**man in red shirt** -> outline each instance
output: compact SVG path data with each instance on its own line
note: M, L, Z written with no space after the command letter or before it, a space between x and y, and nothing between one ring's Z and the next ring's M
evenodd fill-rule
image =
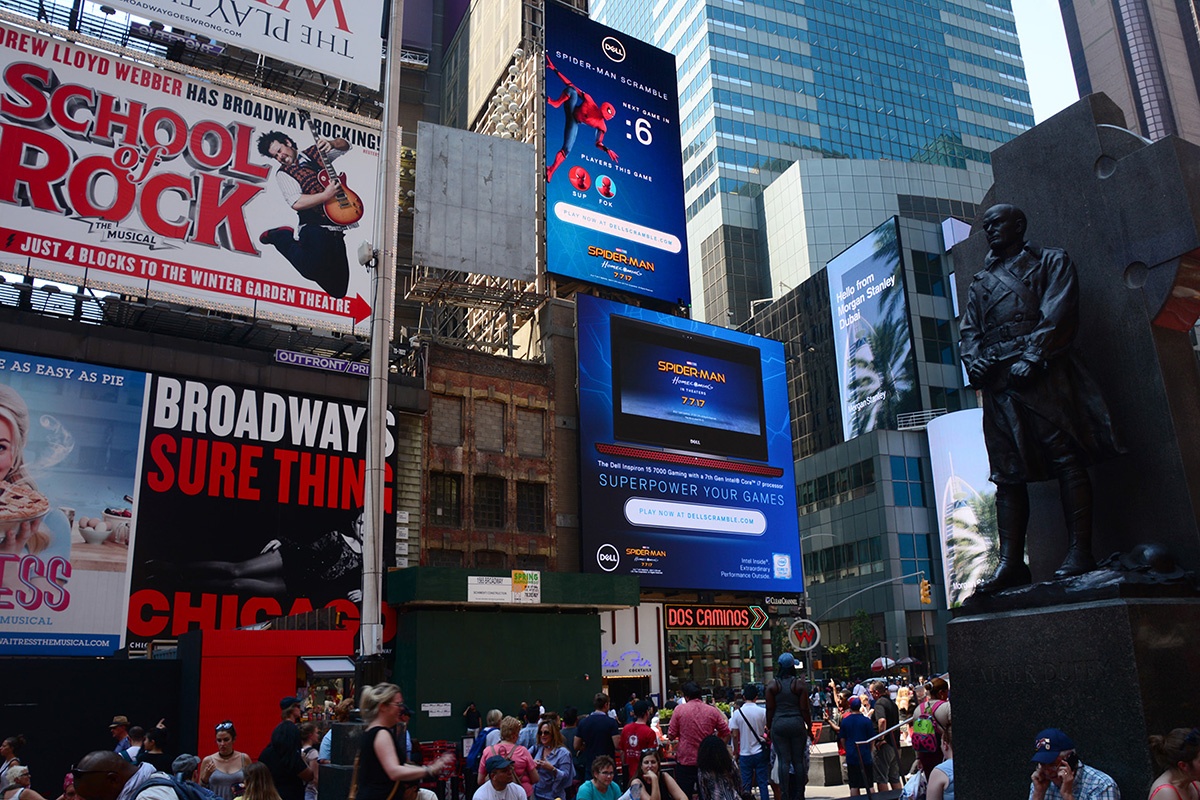
M681 688L686 703L677 707L672 714L668 730L669 738L677 741L675 779L687 797L694 795L697 776L697 755L700 742L708 736L714 734L724 741L728 741L730 737L728 721L722 711L703 702L701 689L695 682L689 681Z
M638 700L633 705L633 719L623 727L621 734L621 742L623 753L624 775L626 788L637 773L639 762L643 751L657 746L657 736L648 723L652 707L647 700Z

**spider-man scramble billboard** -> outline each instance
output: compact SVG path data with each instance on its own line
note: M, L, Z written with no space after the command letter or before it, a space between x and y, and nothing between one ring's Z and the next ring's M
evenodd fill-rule
M546 7L546 154L547 263L549 272L675 303L690 303L677 77L673 55L551 3Z

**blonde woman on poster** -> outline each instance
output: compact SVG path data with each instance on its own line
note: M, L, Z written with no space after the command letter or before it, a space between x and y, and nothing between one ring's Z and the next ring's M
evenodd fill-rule
M69 528L63 515L53 508L30 475L24 453L29 435L30 415L28 407L21 395L11 386L0 384L0 557L4 557L2 583L5 589L18 589L32 585L52 598L62 593L45 578L45 565L53 556L60 556L65 560L69 553ZM26 556L38 556L42 562L39 569L26 569L9 561L18 561ZM69 570L55 578L64 583ZM48 418L52 426L58 426L56 419ZM64 445L68 453L71 446L68 440Z

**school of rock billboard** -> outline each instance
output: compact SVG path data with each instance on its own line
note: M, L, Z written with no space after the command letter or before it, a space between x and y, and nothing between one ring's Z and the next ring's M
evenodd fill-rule
M331 606L356 621L362 579L361 532L367 420L365 406L304 395L122 370L0 351L0 566L0 654L107 656L124 645L137 652L153 640L171 640L191 629L237 628L280 616ZM394 419L389 412L384 520L393 518ZM394 527L385 523L383 553L394 552ZM394 613L384 607L385 641L394 635Z
M637 575L642 586L774 593L803 591L784 349L780 342L580 294L577 298L579 416L588 422L579 429L583 571Z
M382 32L383 0L280 0L237 3L229 0L113 0L106 5L134 15L207 36L231 45L256 51L290 63L303 64L318 72L342 78L372 89L379 89L382 57Z
M314 325L333 330L366 329L371 295L369 274L353 256L361 241L372 237L380 139L377 129L332 117L310 116L297 108L95 52L67 42L0 26L0 175L0 259L9 269L82 285ZM336 148L316 147L316 134ZM345 177L330 183L330 172Z
M546 8L546 148L547 270L553 273L674 303L690 303L679 108L675 56L550 2Z
M836 358L838 370L844 441L877 429L895 429L898 414L919 410L919 391L905 287L902 254L897 218L892 217L828 262L827 269Z

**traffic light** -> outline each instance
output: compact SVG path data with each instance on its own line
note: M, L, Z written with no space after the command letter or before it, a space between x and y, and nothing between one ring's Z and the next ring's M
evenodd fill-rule
M923 579L920 584L920 598L922 604L932 604L930 585L930 581Z

